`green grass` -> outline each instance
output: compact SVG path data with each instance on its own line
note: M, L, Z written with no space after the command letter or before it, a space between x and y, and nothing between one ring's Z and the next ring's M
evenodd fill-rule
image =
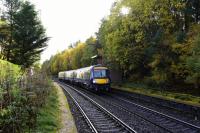
M17 65L11 63L0 59L0 81L3 82L5 80L9 80L7 79L15 81L17 78L21 76L21 68Z
M62 126L60 132L64 132L62 131L67 130L68 133L77 133L77 129L72 115L70 109L67 99L65 95L62 90L63 89L59 87L61 86L57 86L59 85L55 83L54 85L58 88L58 93L61 105L62 112L63 111L65 112L62 115ZM67 120L67 124L66 122Z
M61 125L61 120L60 116L61 112L59 108L59 103L57 91L55 87L53 87L51 92L46 102L46 105L41 108L39 112L37 126L37 131L43 133L56 133L59 129Z
M9 83L11 85L13 85L9 88L15 88L14 84L15 86L17 81L17 80L21 75L21 68L17 65L11 63L0 59L0 101L3 100L3 94L6 90L5 85ZM13 89L12 92L13 92L18 89Z
M155 88L149 87L143 84L127 83L124 83L120 84L113 84L112 87L118 89L128 91L128 92L132 92L146 95L160 98L168 100L176 101L177 102L187 104L196 106L200 106L200 97L191 95L191 94L178 93L167 91L161 90L157 88Z

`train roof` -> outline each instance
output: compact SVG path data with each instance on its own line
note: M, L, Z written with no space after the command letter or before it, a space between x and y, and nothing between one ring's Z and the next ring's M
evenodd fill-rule
M82 71L89 70L93 68L96 69L94 68L103 69L108 69L108 68L103 66L101 64L95 65L87 67L76 69L74 70L62 71L58 73L64 73L62 72L67 73L65 72L69 73L73 72Z
M109 69L107 67L103 67L95 66L94 69L96 68L99 69Z

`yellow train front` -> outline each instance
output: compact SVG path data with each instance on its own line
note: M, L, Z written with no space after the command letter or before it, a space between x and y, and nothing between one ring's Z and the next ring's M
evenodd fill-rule
M92 66L90 78L89 88L96 90L94 91L103 90L110 91L110 84L111 82L108 68L99 66L94 66L93 68Z

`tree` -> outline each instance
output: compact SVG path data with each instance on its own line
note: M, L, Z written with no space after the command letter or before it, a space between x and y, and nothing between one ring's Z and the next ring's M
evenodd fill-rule
M97 34L97 39L91 37L86 42L82 43L78 42L72 45L70 49L65 51L66 54L58 57L54 58L52 66L58 71L63 68L60 67L61 62L66 61L66 70L88 66L92 63L90 57L96 54L100 54L103 58L104 64L116 72L122 73L125 80L136 82L136 81L163 88L183 88L183 86L194 87L199 88L199 43L199 28L200 16L199 18L200 11L199 0L120 0L113 4L110 15L102 20L102 23ZM128 12L124 14L121 10L125 8Z
M192 49L190 51L191 55L186 58L186 65L189 70L189 73L187 77L186 82L194 84L194 87L197 89L199 89L200 83L200 32L199 34L200 27L199 25L195 25L194 27L193 25L193 29L191 33L189 34L195 34L194 38L192 35L190 42L191 40L192 44Z
M73 50L71 54L72 54L71 57L71 63L72 69L77 69L83 67L82 60L83 56L83 52L85 48L85 44L80 42L77 42L74 49Z
M151 56L148 55L147 48L152 48L154 44L158 43L159 38L162 33L162 28L165 28L167 32L170 32L170 29L173 29L172 15L170 15L167 3L167 1L163 2L156 0L123 0L114 5L111 10L111 14L108 19L103 21L102 25L99 30L98 38L103 47L104 53L104 57L107 62L111 66L118 66L123 72L124 77L128 78L133 73L141 78L143 78L148 72L149 67L148 66L148 62ZM129 14L122 14L121 11L124 7L129 9Z
M187 33L193 23L197 23L197 19L193 19L197 14L199 7L196 0L170 0L166 1L154 0L122 0L117 2L112 6L111 13L107 18L103 20L97 36L103 48L103 57L107 65L111 68L121 70L126 79L132 79L142 81L145 79L151 80L157 85L165 86L170 84L183 83L188 72L184 62L190 48L190 44L187 43ZM121 13L122 8L127 8L129 12L126 14Z
M45 36L45 31L40 21L37 16L37 12L35 10L34 5L33 5L29 2L26 1L25 3L22 3L20 10L14 15L14 19L13 30L14 28L13 35L13 40L15 41L13 50L12 51L13 56L12 57L11 62L21 65L26 68L32 65L32 64L40 59L40 53L44 50L47 45L46 42L47 42L49 38Z
M24 2L20 0L4 0L5 10L3 18L5 19L5 24L1 24L0 27L1 31L0 32L0 44L3 56L3 58L13 63L23 66L23 68L26 68L34 64L34 62L38 61L40 58L40 53L44 50L47 45L46 42L47 42L49 38L45 36L45 31L38 17L37 16L37 12L35 11L35 7L29 2Z
M6 30L7 33L3 32L3 35L2 32L0 34L4 36L1 36L1 46L4 53L4 58L5 56L6 60L10 61L11 59L12 49L15 47L13 46L15 42L14 43L13 34L14 30L13 26L14 22L14 15L16 14L20 7L21 2L19 1L21 0L3 0L4 4L4 5L6 8L5 13L4 11L4 16L1 17L5 19L5 23L7 24L1 25L1 31L3 28L4 32Z
M8 25L4 20L0 20L0 59L6 59L7 52L11 50L9 48L9 44L8 41L9 43L9 38L10 34Z
M85 43L85 46L83 50L83 55L81 60L82 64L82 66L86 67L92 65L93 63L93 59L92 61L91 57L98 54L98 49L100 49L100 47L96 39L97 38L91 37L87 39Z

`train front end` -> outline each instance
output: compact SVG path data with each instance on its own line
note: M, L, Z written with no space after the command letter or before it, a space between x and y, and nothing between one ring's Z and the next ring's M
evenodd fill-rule
M91 80L92 88L96 90L95 91L103 90L107 91L110 91L110 85L111 83L110 76L108 68L104 67L93 67L91 74Z

